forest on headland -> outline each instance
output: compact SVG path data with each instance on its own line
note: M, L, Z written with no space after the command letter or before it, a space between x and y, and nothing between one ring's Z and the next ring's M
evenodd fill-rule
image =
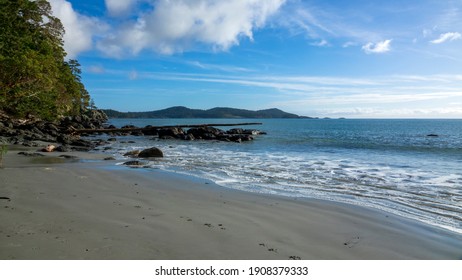
M110 118L253 118L257 119L276 118L308 118L310 117L299 116L295 114L288 113L275 108L263 110L256 110L258 111L240 109L223 107L218 107L206 110L196 109L192 109L181 106L178 106L160 110L141 112L121 112L110 109L104 109L105 114Z
M81 80L81 71L79 62L74 59L66 60L66 53L63 47L63 37L65 30L60 20L52 15L51 4L45 0L0 0L0 110L9 115L16 118L27 118L32 116L48 120L56 120L64 116L79 116L91 107L92 102L89 94Z

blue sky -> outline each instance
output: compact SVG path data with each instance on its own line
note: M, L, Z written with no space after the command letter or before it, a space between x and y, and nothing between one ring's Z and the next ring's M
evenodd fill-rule
M192 108L233 107L248 109L263 109L276 107L286 111L308 116L360 118L462 118L462 0L442 1L433 0L379 1L353 0L349 1L309 0L246 0L224 1L202 0L50 0L54 15L60 18L66 28L65 47L69 58L77 58L82 66L84 83L98 106L123 111L150 111L180 105Z

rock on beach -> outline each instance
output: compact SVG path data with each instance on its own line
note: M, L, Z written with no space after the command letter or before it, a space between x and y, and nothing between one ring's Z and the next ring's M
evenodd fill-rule
M153 148L146 149L141 151L138 155L138 157L144 158L148 158L152 157L155 158L159 158L163 157L163 153L160 149L156 147L151 147Z

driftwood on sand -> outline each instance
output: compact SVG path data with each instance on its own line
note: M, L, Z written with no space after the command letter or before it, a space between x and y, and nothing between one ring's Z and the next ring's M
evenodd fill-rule
M213 127L220 126L218 127L229 126L239 126L258 125L262 125L262 123L248 123L226 124L204 124L184 125L180 125L158 126L134 127L116 128L94 129L73 129L71 134L92 133L103 133L122 132L145 131L150 131L159 129L172 128L188 128L209 127Z

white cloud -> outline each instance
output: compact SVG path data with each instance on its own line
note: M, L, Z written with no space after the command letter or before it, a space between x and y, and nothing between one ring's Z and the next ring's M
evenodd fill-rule
M190 65L192 65L201 69L208 70L212 70L216 71L216 70L224 72L254 72L255 70L247 68L220 64L214 64L204 63L197 61L187 61L186 63Z
M95 33L105 29L106 25L101 23L97 19L81 15L76 12L68 1L64 0L50 0L53 15L61 20L65 30L64 38L64 48L67 53L67 58L74 58L81 52L91 49L93 45L92 38Z
M150 49L163 54L170 54L194 48L199 45L211 46L215 50L227 50L231 47L239 44L240 38L246 37L252 41L254 29L263 27L268 18L278 10L285 0L252 0L220 1L198 0L194 1L180 0L158 0L153 2L153 8L150 12L140 13L136 21L127 23L121 26L117 32L106 38L98 44L99 49L111 56L121 56L128 51L135 55L144 49Z
M386 40L381 42L375 43L370 42L365 45L362 46L362 50L364 50L364 52L368 54L373 53L384 53L390 51L391 40Z
M131 12L131 11L135 5L140 0L105 0L105 4L108 11L111 16L119 16L126 15Z
M358 44L354 42L350 41L346 42L341 46L344 48L348 48L353 46L357 46Z
M323 40L317 42L311 43L312 46L323 47L325 47L330 46L329 42L323 39Z
M185 81L223 84L258 87L276 90L284 93L288 96L303 96L314 102L321 102L326 105L335 98L335 104L376 103L396 103L421 101L453 98L458 99L462 96L462 79L460 75L402 76L390 76L360 79L345 77L299 76L253 76L245 75L233 76L198 74L164 73L153 73L145 72L140 74L143 78L155 80Z
M430 41L431 43L436 44L440 44L448 41L452 41L457 40L462 38L461 34L457 32L447 32L449 33L440 34L440 37L437 39Z

